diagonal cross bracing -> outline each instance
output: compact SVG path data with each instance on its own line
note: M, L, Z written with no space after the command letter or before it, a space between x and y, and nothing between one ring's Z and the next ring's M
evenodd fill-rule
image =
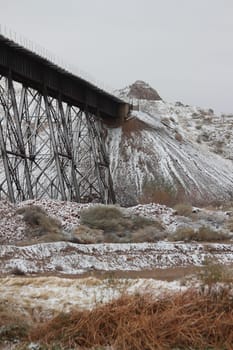
M13 202L20 201L31 198L47 197L64 200L79 201L89 201L94 200L105 203L115 202L115 200L109 167L109 161L105 146L102 121L99 115L94 115L87 107L82 109L63 101L61 95L57 97L51 96L46 88L41 92L24 84L14 81L11 73L5 76L0 76L0 149L1 153L0 164L0 198L8 197Z

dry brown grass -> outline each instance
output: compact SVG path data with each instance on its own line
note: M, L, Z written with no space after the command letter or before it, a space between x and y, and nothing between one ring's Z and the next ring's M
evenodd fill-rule
M180 142L184 141L183 140L183 138L181 134L177 132L175 134L175 139Z
M103 230L93 229L85 225L80 225L74 229L73 232L73 236L72 241L76 243L83 244L87 244L100 243L104 242L104 237Z
M81 213L81 219L82 225L74 231L74 239L80 243L89 243L110 242L114 243L143 242L153 242L158 240L164 238L164 228L160 222L141 216L136 216L128 217L124 216L122 211L114 206L98 205L87 209Z
M128 350L182 349L224 349L228 350L232 349L233 339L233 302L232 297L228 289L222 289L220 293L202 293L196 290L190 290L186 292L165 297L154 302L150 296L123 296L119 299L90 311L74 311L68 314L61 314L33 330L30 335L30 340L49 345L56 343L69 348L80 346L86 348L110 346L117 350L123 349Z
M197 230L195 230L191 227L184 227L178 228L174 234L168 238L172 241L183 241L188 242L192 241L207 242L216 242L220 241L229 240L230 236L229 235L225 233L220 231L216 231L206 226L202 226Z
M14 306L9 304L7 301L2 301L1 299L0 304L0 343L6 341L18 341L16 340L25 338L29 331L29 321L21 310L16 310Z
M220 264L215 261L215 260L211 259L207 259L204 261L204 265L200 270L198 274L199 279L201 283L201 287L204 288L212 289L216 289L216 284L219 283L231 286L233 282L233 276L232 269L226 266Z
M193 228L189 227L181 227L176 230L175 233L170 236L169 235L169 240L174 241L184 241L188 242L191 241L196 240L197 234L195 230Z
M174 206L174 210L176 211L177 215L184 216L191 216L192 214L192 205L188 203L179 203Z
M40 207L35 205L30 205L32 206L26 206L21 208L17 210L17 214L19 214L23 216L23 220L24 220L27 226L27 233L31 236L39 236L47 234L55 235L59 235L61 232L61 224L59 220L50 216ZM52 240L53 242L53 237Z
M149 226L136 230L138 231L133 232L131 236L131 242L137 243L146 242L156 242L158 241L163 240L167 237L167 233L163 230L165 229L159 229L153 226Z
M111 231L115 232L120 231L124 229L129 225L128 221L124 217L122 211L118 208L114 206L97 205L89 208L81 212L81 223L93 229L99 229L105 232L111 232Z
M164 205L166 205L172 207L177 204L178 204L187 200L186 197L186 193L185 195L184 189L178 186L178 189L172 184L168 182L164 179L163 178L158 176L156 179L148 181L146 180L144 184L143 183L142 193L139 199L139 202L143 204L152 203L158 203Z

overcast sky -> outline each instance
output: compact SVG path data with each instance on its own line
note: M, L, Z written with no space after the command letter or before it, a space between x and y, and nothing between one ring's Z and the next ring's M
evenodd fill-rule
M53 52L65 60L88 72L96 78L115 88L120 88L130 84L139 79L147 82L157 89L163 99L170 101L181 101L187 104L213 108L216 112L233 113L233 0L38 0L0 0L0 23L12 29Z

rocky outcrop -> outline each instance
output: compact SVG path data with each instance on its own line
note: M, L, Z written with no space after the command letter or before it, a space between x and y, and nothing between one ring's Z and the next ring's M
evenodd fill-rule
M139 80L137 80L137 81L128 87L128 90L127 97L139 99L142 99L152 101L162 100L157 91L150 86L150 85L143 81Z

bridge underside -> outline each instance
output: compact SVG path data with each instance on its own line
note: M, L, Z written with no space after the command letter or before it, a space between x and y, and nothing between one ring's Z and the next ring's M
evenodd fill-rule
M14 82L10 74L6 76L0 76L0 148L1 152L0 167L0 198L7 198L13 202L36 198L46 197L63 200L78 201L96 201L104 203L113 203L115 199L109 167L109 161L105 147L105 137L100 116L98 112L89 111L87 107L82 109L63 101L59 98L51 96L45 88L43 93L24 85L23 83Z

